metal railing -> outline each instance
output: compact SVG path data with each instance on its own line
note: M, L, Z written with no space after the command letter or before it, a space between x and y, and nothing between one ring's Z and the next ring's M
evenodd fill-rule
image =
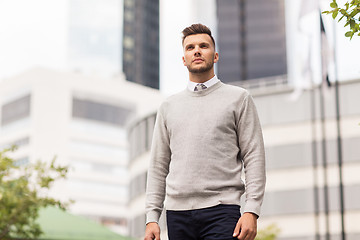
M275 76L262 78L252 79L239 81L229 82L229 84L242 87L249 90L258 89L268 88L270 87L281 88L288 87L288 82L287 75L278 75L280 76Z

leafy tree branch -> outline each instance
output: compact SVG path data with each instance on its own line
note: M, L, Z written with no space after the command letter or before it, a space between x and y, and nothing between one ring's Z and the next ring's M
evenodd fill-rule
M350 30L345 33L345 36L350 38L350 41L354 35L360 36L360 0L355 0L347 1L344 5L343 7L339 7L337 2L338 1L334 0L330 3L330 7L333 9L329 11L324 11L321 13L326 14L331 14L334 20L335 19L336 19L339 14L340 14L338 21L339 22L344 19L345 23L344 27L345 27L349 26Z
M11 148L0 151L0 239L13 239L17 238L28 239L34 239L38 237L42 234L41 228L37 223L38 213L40 208L50 206L56 206L64 210L68 203L64 203L47 196L50 189L55 181L61 179L65 178L68 171L68 167L59 166L55 164L55 157L50 164L38 161L34 164L21 165L16 161L8 156L8 153L15 151L16 147Z

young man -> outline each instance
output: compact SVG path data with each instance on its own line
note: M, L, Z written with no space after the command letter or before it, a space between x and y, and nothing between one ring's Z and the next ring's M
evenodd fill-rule
M188 88L181 92L170 97L162 104L158 111L154 132L148 176L146 201L147 221L145 240L160 239L160 229L157 223L163 208L163 204L166 197L168 235L170 240L254 240L257 230L257 223L263 198L265 185L265 163L264 148L261 128L254 103L247 91L241 88L222 83L214 74L214 64L219 60L219 56L215 49L215 43L210 30L202 24L194 24L183 30L183 62L189 72L189 79ZM240 217L240 198L247 189L244 210L244 214ZM241 173L244 166L246 185L241 179Z

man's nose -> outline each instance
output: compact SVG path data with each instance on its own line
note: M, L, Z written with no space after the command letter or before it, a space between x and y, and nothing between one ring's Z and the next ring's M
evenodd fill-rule
M201 54L200 49L197 45L195 48L194 55L196 56L200 56Z

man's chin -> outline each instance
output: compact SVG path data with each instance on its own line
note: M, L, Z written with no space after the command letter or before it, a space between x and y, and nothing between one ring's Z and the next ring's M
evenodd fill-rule
M211 68L212 67L208 68L210 67L197 67L199 68L188 67L189 72L194 73L201 73L208 72Z

